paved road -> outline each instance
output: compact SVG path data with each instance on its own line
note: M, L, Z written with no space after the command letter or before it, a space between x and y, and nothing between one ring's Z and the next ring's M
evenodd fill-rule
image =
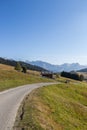
M43 85L48 85L53 84L55 83L38 83L36 84L26 85L12 89L7 90L3 92L0 92L0 130L12 130L12 128L14 124L15 119L17 111L20 105L20 104L24 97L34 89L40 87L45 86Z

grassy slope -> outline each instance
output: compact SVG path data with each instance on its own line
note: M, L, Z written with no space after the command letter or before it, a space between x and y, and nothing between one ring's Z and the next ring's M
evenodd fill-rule
M48 87L46 87L40 88L32 92L31 95L27 96L23 103L24 111L23 119L21 121L20 119L20 115L18 118L17 116L17 123L16 125L21 128L26 128L22 130L26 130L66 130L87 130L87 84L83 83L80 83L75 81L75 83L66 84L64 83L56 85L52 85ZM21 110L21 106L20 108L19 112ZM19 119L20 121L19 123Z
M23 74L25 73L15 71L14 68L9 66L0 64L0 91L2 91L6 89L16 87L21 85L33 83L42 82L48 82L53 81L45 78L42 78L40 77L38 72L35 72L35 73L32 71L30 71L30 74Z

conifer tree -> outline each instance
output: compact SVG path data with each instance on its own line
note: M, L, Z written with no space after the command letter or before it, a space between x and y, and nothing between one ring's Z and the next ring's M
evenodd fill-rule
M24 65L22 68L22 72L25 73L27 72L27 69Z
M19 62L18 61L15 67L15 70L20 71L22 70L22 68Z

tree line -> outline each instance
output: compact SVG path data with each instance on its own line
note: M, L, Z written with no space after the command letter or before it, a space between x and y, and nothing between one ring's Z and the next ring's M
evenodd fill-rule
M81 73L81 75L75 72L76 73L68 72L63 72L65 71L61 72L61 76L63 77L70 78L76 80L83 81L84 79L84 77Z

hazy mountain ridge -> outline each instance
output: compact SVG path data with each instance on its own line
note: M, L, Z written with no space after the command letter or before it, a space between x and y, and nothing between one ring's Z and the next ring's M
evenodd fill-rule
M82 69L78 70L78 72L87 72L87 68Z
M33 61L29 62L31 61L27 61L25 62L29 63L33 65L36 65L51 71L55 72L68 71L68 72L73 70L76 71L82 69L87 68L87 66L81 65L78 63L74 63L68 64L70 63L66 63L59 65L54 65L46 62L40 61Z
M41 61L24 61L26 62L22 61L19 61L21 65L23 65L27 67L27 69L35 70L40 71L47 71L48 70L53 72L57 72L68 71L66 72L73 71L71 70L77 71L77 70L81 72L87 72L87 66L81 65L78 63L74 63L70 64L66 63L60 65L56 65ZM15 66L18 61L11 59L4 58L0 57L0 63L8 65Z
M10 65L11 66L15 66L17 63L18 62L23 66L26 66L27 68L27 69L39 71L47 71L47 70L43 68L36 65L34 65L27 63L23 61L18 61L12 59L4 58L0 57L0 64Z

